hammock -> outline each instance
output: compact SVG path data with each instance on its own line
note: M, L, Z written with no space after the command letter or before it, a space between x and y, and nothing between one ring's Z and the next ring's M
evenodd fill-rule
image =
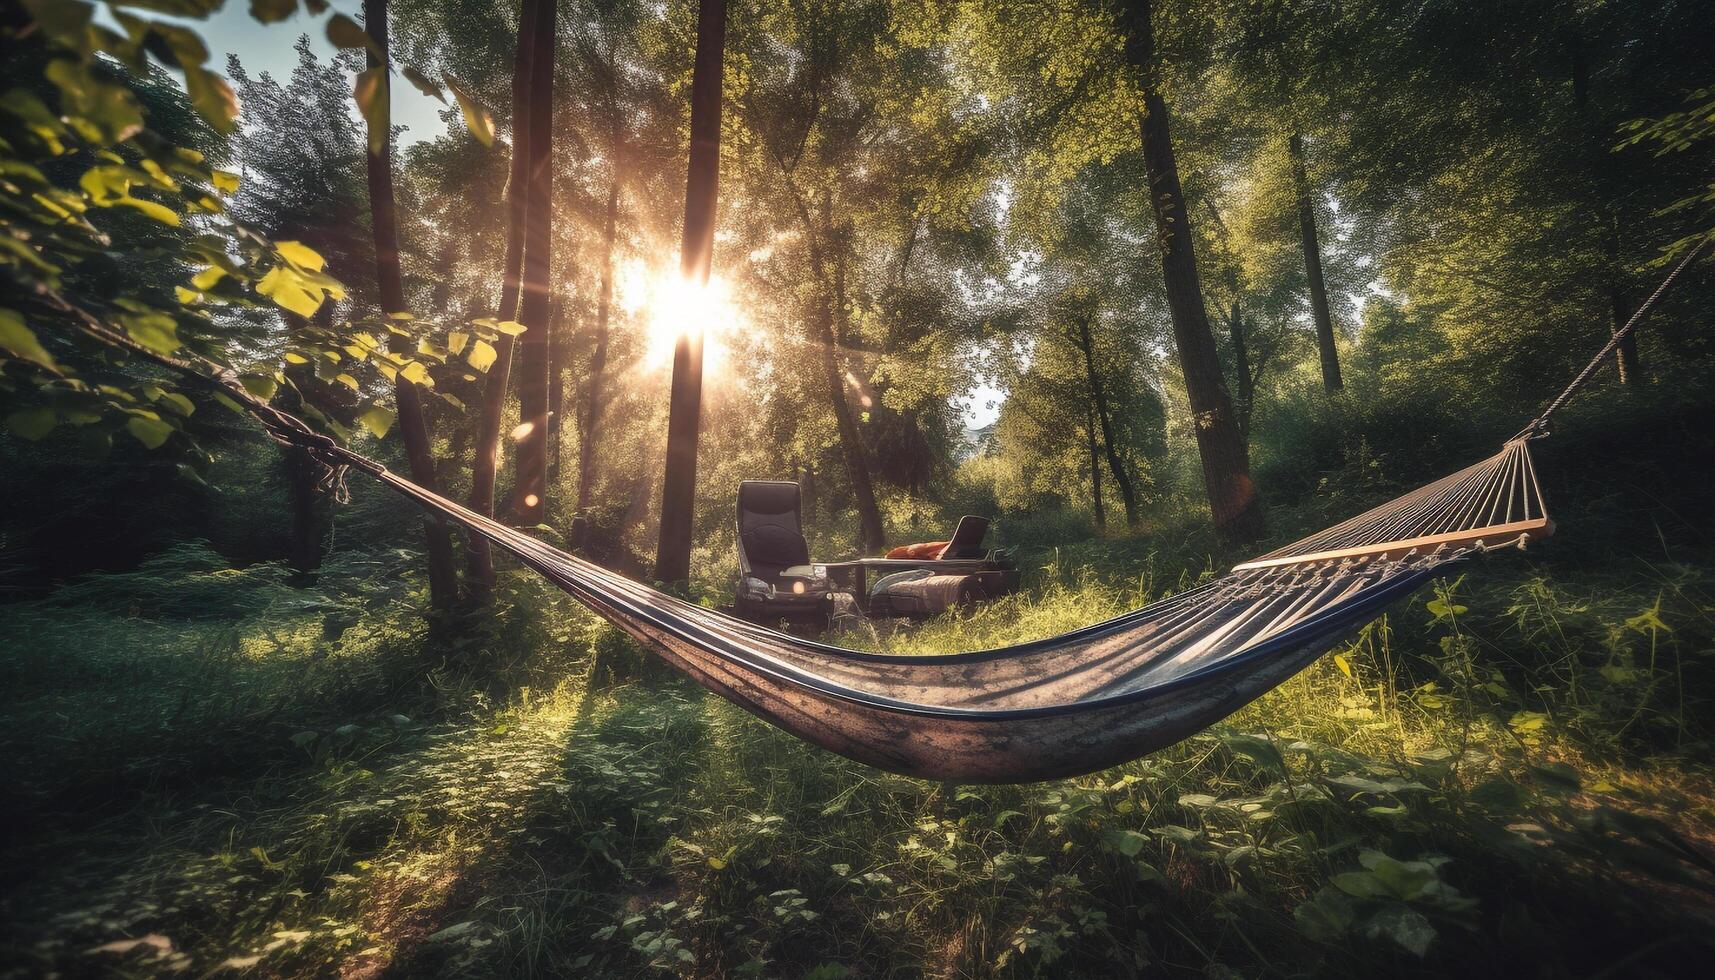
M210 376L211 363L165 359L85 315L86 332L205 382L242 401L274 437L328 463L327 485L336 487L346 466L361 469L441 519L451 520L508 551L705 687L797 737L872 766L912 776L970 783L1029 782L1093 772L1168 746L1217 722L1305 667L1352 630L1454 563L1485 550L1526 543L1552 533L1528 445L1547 434L1550 418L1584 384L1707 244L1697 245L1563 392L1494 456L1333 527L1235 567L1209 583L1106 621L1051 638L986 651L928 656L865 653L792 637L656 591L521 533L402 478L245 392L231 376Z
M1449 564L1481 550L1522 542L1551 532L1525 439L1475 466L1234 570L1210 583L1098 624L1052 638L987 651L944 655L887 655L853 651L783 634L656 591L476 513L344 450L342 456L434 514L450 519L500 546L709 689L800 738L872 766L908 775L965 783L1029 782L1092 772L1173 744L1225 717L1309 664L1340 638Z

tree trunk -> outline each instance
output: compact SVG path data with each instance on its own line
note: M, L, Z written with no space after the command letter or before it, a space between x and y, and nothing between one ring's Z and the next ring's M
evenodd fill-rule
M550 318L549 380L547 426L547 486L560 486L561 458L563 454L562 427L565 382L570 354L567 341L568 331L564 323L565 305L563 298L555 297Z
M503 287L496 316L503 321L516 320L528 210L525 190L529 138L528 109L531 75L531 55L536 19L536 3L524 0L515 54L510 168L506 194L508 225L503 262ZM476 437L470 508L484 516L493 517L495 487L500 461L500 432L509 388L514 338L503 333L495 343L496 358L486 375ZM487 539L473 533L469 537L469 578L474 592L485 594L492 587L494 576L491 547Z
M1086 404L1085 421L1085 428L1090 470L1091 496L1095 526L1098 531L1105 530L1105 512L1102 494L1101 463L1098 453L1095 429L1094 404Z
M1081 317L1077 321L1076 342L1082 353L1086 368L1087 380L1101 430L1104 451L1112 476L1121 493L1128 526L1136 529L1140 522L1135 487L1117 451L1111 416L1102 379L1095 366L1093 354L1093 338L1087 320Z
M587 525L587 512L593 502L594 450L600 429L601 414L605 408L604 375L608 354L610 309L612 304L617 211L621 188L617 172L612 179L604 215L602 247L603 253L593 351L581 402L581 426L577 475L575 527L582 531Z
M1248 439L1248 429L1254 404L1254 383L1242 311L1239 303L1235 300L1232 304L1229 331L1234 354L1237 395L1234 406L1241 437Z
M862 435L846 392L846 369L843 364L841 341L845 334L844 314L846 301L844 271L843 244L839 244L843 254L836 258L832 293L824 293L823 309L819 318L823 328L819 339L842 447L860 519L861 540L866 552L883 551L886 539L885 528L879 510ZM825 282L825 264L821 259L812 263L818 271L818 279ZM831 214L830 204L824 200L824 214Z
M859 429L846 394L846 384L829 319L830 305L824 299L822 311L818 315L818 345L821 349L825 381L840 438L841 447L856 506L859 512L861 542L866 553L881 550L885 543L885 531L882 524Z
M556 3L552 0L535 0L537 8L531 49L526 196L527 219L518 321L527 329L521 336L518 354L518 387L521 423L516 454L516 479L512 497L517 521L528 526L544 520L547 492L547 462L551 335L552 167L552 115L554 80Z
M681 274L690 282L705 286L710 276L718 190L721 99L726 12L724 0L700 0L698 34L692 82L690 146L681 252ZM692 546L697 449L701 418L702 330L684 329L675 343L667 445L655 580L671 584L689 581L689 554Z
M282 455L292 518L288 562L301 581L314 581L314 574L320 567L327 538L332 528L328 495L316 487L324 467L305 452L294 447L287 447Z
M1610 332L1617 333L1629 319L1631 311L1620 260L1620 217L1615 200L1614 183L1606 136L1595 115L1589 95L1589 68L1582 38L1575 34L1572 40L1572 88L1580 125L1584 128L1585 153L1591 183L1602 206L1604 247L1607 267L1606 276L1612 318ZM1620 383L1629 384L1638 374L1637 338L1634 332L1622 339L1614 352L1616 372Z
M389 127L378 152L367 152L367 173L379 297L382 314L406 311L399 258L391 157L392 139ZM397 419L405 445L413 481L432 493L436 484L434 462L418 386L402 377L396 378ZM431 605L438 609L449 608L456 600L458 587L450 531L436 519L425 519ZM368 66L387 72L388 30L386 0L365 0L363 7L366 29L381 51L380 57L373 51L368 52ZM391 100L387 79L384 73L382 98Z
M1289 140L1289 152L1298 206L1301 237L1309 293L1325 390L1332 392L1341 390L1343 386L1336 343L1336 337L1331 317L1323 273L1315 214L1313 190L1308 179L1301 134L1293 133Z
M1155 52L1149 0L1138 0L1122 9L1122 26L1127 27L1126 55L1143 85L1145 108L1140 127L1162 266L1175 337L1193 419L1215 531L1224 539L1234 543L1254 540L1265 532L1264 512L1249 473L1247 446L1237 424L1201 296L1190 224L1170 137L1168 112L1154 79Z
M292 516L291 539L288 554L289 565L306 580L312 581L323 560L323 549L332 530L333 513L330 499L317 486L323 467L302 451L292 447L283 447L283 468ZM332 417L338 406L330 402L328 388L316 378L313 365L285 364L283 372L290 383L281 398L287 411L313 410ZM327 330L333 323L333 302L323 302L315 315L315 325ZM289 313L285 317L288 332L297 335L311 327L311 320Z

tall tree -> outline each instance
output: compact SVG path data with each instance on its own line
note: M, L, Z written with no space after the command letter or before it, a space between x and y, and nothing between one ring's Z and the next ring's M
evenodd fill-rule
M1343 388L1336 340L1322 267L1322 257L1315 212L1315 193L1308 176L1302 134L1295 132L1288 138L1288 149L1298 210L1299 225L1307 283L1324 386L1330 393Z
M517 519L524 524L540 524L546 511L549 428L548 424L551 348L551 255L553 239L552 177L553 151L552 133L556 7L554 0L534 0L535 12L530 60L530 91L527 107L529 138L526 155L526 224L519 321L526 328L520 340L518 356L520 419L513 504Z
M1205 487L1216 531L1226 540L1240 543L1260 537L1265 528L1264 511L1249 472L1248 450L1235 416L1203 301L1197 270L1191 224L1173 150L1168 109L1159 87L1151 0L1135 0L1122 8L1120 21L1125 33L1125 57L1141 85L1144 107L1139 123L1166 293L1203 468Z
M1102 494L1101 461L1098 455L1094 406L1089 404L1086 408L1084 421L1090 479L1091 502L1095 527L1099 531L1105 530L1106 524L1105 508Z
M721 97L726 20L725 0L700 0L698 17L696 53L692 76L690 146L681 247L681 276L689 283L706 288L711 271L719 177ZM692 541L698 441L701 418L703 356L703 332L686 323L675 342L661 517L654 578L660 582L677 583L688 580Z
M285 85L267 74L251 76L235 56L228 59L228 70L244 106L246 123L231 139L243 166L243 179L231 209L237 218L276 240L302 241L327 260L327 270L356 291L369 292L373 285L374 259L367 227L361 221L333 220L329 216L359 214L366 206L361 132L350 114L350 74L362 61L355 52L342 53L326 64L318 60L302 35L296 47L298 61ZM292 517L289 563L300 573L309 574L319 568L333 525L332 501L317 488L322 468L301 450L283 448L285 476ZM352 391L316 376L315 364L283 362L280 368L288 383L280 395L287 410L306 415L329 417L351 425ZM280 310L289 337L298 338L314 326L325 330L333 323L334 304L328 301L311 318Z
M615 160L602 222L602 259L592 351L582 395L580 440L578 450L576 495L575 502L581 536L587 525L587 512L592 503L596 444L600 433L600 421L606 407L605 377L610 343L610 325L614 288L614 251L621 186L618 173L619 161Z
M389 95L388 28L387 0L365 0L363 7L366 29L375 43L367 54L369 83L380 87L373 96L382 108L378 119L371 117L367 167L378 298L382 316L407 312L400 266L392 161L392 136L388 113ZM398 420L414 482L433 492L436 484L435 464L418 386L401 372L394 381ZM431 605L438 609L448 608L456 601L458 586L450 530L436 519L425 518Z
M511 151L506 196L507 226L502 269L502 289L497 312L501 321L517 321L526 230L530 214L527 197L530 133L530 98L532 90L532 57L536 40L537 0L524 0L520 14L512 82L512 120ZM470 507L481 515L493 517L496 484L501 460L501 430L509 388L514 346L514 336L504 333L495 344L496 359L487 373L475 443ZM492 554L488 539L472 534L469 544L470 578L474 587L485 592L495 579Z
M1106 383L1095 363L1095 344L1089 324L1095 313L1091 310L1078 310L1073 313L1069 329L1072 340L1082 357L1089 393L1090 404L1101 429L1103 450L1115 482L1120 491L1128 525L1135 528L1141 520L1136 489L1116 447L1113 417L1110 410ZM1098 484L1095 491L1098 515L1100 510Z

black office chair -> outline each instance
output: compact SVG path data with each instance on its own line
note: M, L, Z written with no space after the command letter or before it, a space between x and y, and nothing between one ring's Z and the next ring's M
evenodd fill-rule
M734 610L742 617L760 622L816 620L824 626L831 611L831 583L810 564L808 545L802 533L800 491L798 483L781 481L745 481L740 484L737 505L739 577Z

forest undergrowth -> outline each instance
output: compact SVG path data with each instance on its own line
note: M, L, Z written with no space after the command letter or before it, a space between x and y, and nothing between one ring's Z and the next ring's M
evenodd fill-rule
M1665 553L1586 563L1550 543L1534 553L1486 556L1418 595L1228 722L1167 751L1088 777L1030 786L953 786L882 774L802 744L697 689L529 574L509 572L493 613L425 622L415 601L421 585L393 555L343 556L306 589L270 563L235 571L201 545L181 545L130 573L94 575L39 601L14 604L0 625L9 781L4 958L6 974L468 975L925 976L1512 972L1544 976L1680 974L1715 936L1715 785L1707 758L1713 600L1704 564ZM1154 550L1163 535L1025 549L1026 590L969 613L889 628L848 627L838 643L903 652L979 648L1065 631L1194 584L1216 562Z

